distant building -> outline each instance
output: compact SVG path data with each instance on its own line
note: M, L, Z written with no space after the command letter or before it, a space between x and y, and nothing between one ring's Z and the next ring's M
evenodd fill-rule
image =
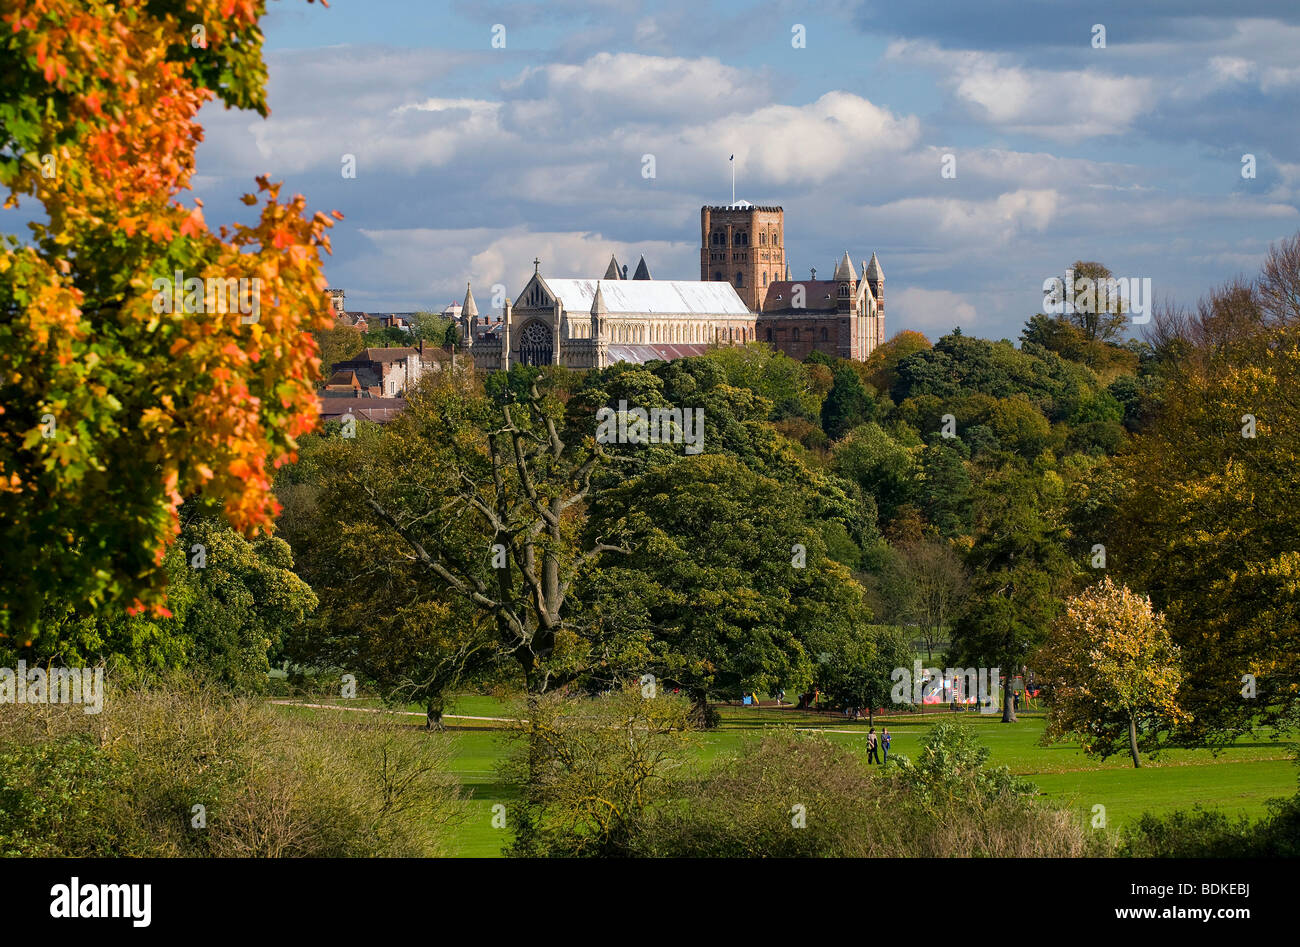
M535 273L519 294L517 305L506 299L504 316L499 328L481 325L471 288L467 288L461 323L463 346L481 367L504 369L516 364L561 365L572 368L603 368L618 361L640 363L702 354L711 345L755 341L755 317L729 283L651 279L643 257L633 280L626 280L613 257L607 271L621 274L615 279L545 278L540 272L540 261L534 260Z
M418 383L425 369L425 361L422 357L422 347L396 346L385 348L367 348L353 358L335 364L326 389L344 386L378 397L393 398L401 397Z
M885 340L883 271L875 253L856 272L847 250L829 279L792 280L784 242L784 212L780 206L760 206L740 201L727 205L701 207L700 280L654 280L643 255L633 274L613 256L599 279L552 278L540 274L540 260L534 260L534 273L513 303L506 299L502 321L492 324L480 320L470 287L457 316L464 350L472 352L479 367L502 369L518 364L600 368L619 361L642 362L701 354L708 346L763 341L801 361L815 350L836 358L863 360Z

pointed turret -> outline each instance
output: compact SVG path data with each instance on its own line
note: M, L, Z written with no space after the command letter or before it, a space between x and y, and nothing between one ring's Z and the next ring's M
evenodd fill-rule
M591 321L591 338L598 343L605 337L607 308L601 287L601 282L598 280L590 311Z
M866 279L877 304L878 313L883 316L884 310L883 287L884 279L883 270L874 251L866 269Z
M866 275L869 280L874 281L884 281L883 272L875 252L874 251L866 269Z
M634 280L652 280L649 270L643 255L640 258L638 265L633 277Z
M846 249L840 262L837 266L834 272L833 279L837 281L855 281L855 276L850 257Z
M612 254L603 278L617 280L623 278L621 269L616 257Z
M462 344L467 348L472 347L474 340L475 329L477 324L478 312L469 281L467 284L467 289L461 311Z

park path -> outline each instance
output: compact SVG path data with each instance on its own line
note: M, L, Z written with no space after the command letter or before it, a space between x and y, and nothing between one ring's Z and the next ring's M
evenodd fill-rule
M285 706L310 708L315 709L328 709L352 712L375 713L388 713L413 716L423 718L427 717L424 712L404 711L390 711L380 708L358 707L350 707L333 704L311 703L282 699L272 699L269 703ZM460 715L456 714L444 714L442 719L453 719L515 723L517 718Z

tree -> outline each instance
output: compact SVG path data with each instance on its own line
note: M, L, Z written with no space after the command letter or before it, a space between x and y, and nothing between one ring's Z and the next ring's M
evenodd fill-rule
M259 2L55 0L34 4L0 2L0 56L5 76L0 98L0 176L10 208L29 200L31 239L5 238L0 265L0 521L4 523L0 570L7 579L0 626L27 641L47 594L55 592L73 608L101 608L111 602L163 616L167 550L179 530L179 505L200 491L223 504L231 524L248 532L269 528L274 512L270 472L294 457L298 438L316 422L317 350L308 330L328 323L319 252L328 248L326 215L307 216L302 196L281 203L278 184L258 178L265 202L256 223L209 231L200 202L185 207L178 196L190 186L201 131L196 113L211 98L266 114ZM196 22L204 26L205 43L191 44Z
M361 334L356 328L335 323L332 327L316 330L313 334L320 351L320 370L318 376L321 382L327 381L331 376L335 365L353 358L361 352L366 344Z
M604 494L595 516L623 518L620 530L632 552L606 569L606 578L624 598L640 602L640 610L626 617L636 625L631 631L648 639L649 666L663 681L681 686L693 699L695 725L708 725L707 701L714 694L737 698L744 692L805 685L811 675L808 640L836 641L867 620L861 590L845 567L826 557L824 543L810 515L817 502L811 491L755 473L727 455L701 454L654 466Z
M411 317L411 339L415 342L422 340L429 345L441 346L445 343L448 333L448 329L454 327L455 322L439 313L428 311L418 311Z
M1155 313L1150 337L1161 363L1160 409L1146 430L1134 436L1132 448L1115 459L1125 487L1111 528L1111 562L1129 585L1146 593L1165 617L1173 641L1181 647L1185 678L1178 702L1193 718L1179 738L1192 742L1231 737L1234 733L1276 720L1300 691L1300 650L1295 647L1295 629L1300 626L1300 559L1294 538L1300 534L1300 489L1294 475L1300 459L1300 298L1300 235L1273 247L1260 278L1251 284L1233 283L1212 292L1191 313L1168 309Z
M94 613L53 597L46 605L34 645L22 652L29 661L59 661L79 667L113 656L118 668L148 672L187 667L243 693L256 693L266 688L270 652L317 607L317 596L296 573L289 545L277 537L259 537L249 541L191 503L183 511L184 523L178 542L168 551L164 563L168 581L170 615Z
M489 378L490 392L464 373L439 373L408 395L408 407L378 437L342 439L319 471L324 507L344 506L354 496L386 537L400 542L404 558L421 572L430 594L458 596L492 622L500 650L516 662L530 695L542 693L554 683L570 680L587 667L591 646L576 621L575 587L604 553L625 549L597 538L584 542L583 533L595 478L606 454L593 437L563 439L563 406L556 395L557 379L523 367Z
M1078 738L1085 753L1098 753L1103 759L1127 744L1135 768L1140 767L1139 744L1156 746L1159 733L1187 718L1175 699L1182 676L1178 661L1179 649L1171 641L1162 616L1152 610L1150 600L1107 578L1067 601L1065 611L1053 627L1052 637L1035 658L1034 666L1048 694L1048 739Z
M414 702L424 705L428 729L441 729L446 699L457 687L495 665L500 653L492 618L463 597L430 586L427 571L400 537L381 522L376 522L361 492L320 489L320 471L346 462L348 439L314 436L304 442L301 463L276 484L284 509L277 523L278 534L293 546L299 573L310 583L321 603L313 616L289 633L274 656L299 667L337 670L356 674L393 706ZM356 434L363 450L376 448L380 433L373 424L359 423ZM388 482L404 474L375 465L372 476Z
M948 542L935 538L927 538L917 543L903 546L900 551L905 580L912 589L910 611L926 642L928 661L932 656L933 649L943 638L945 628L960 614L968 590L969 580L961 560Z
M814 683L823 693L842 706L867 709L869 726L874 723L874 709L890 705L895 669L910 667L913 657L906 630L880 626L864 625L852 627L829 639L814 636L809 647L816 653L817 662L814 666Z
M821 412L822 428L831 439L839 439L851 430L864 423L872 420L876 412L876 405L872 394L863 383L857 371L848 364L841 362L834 370L832 387L822 405Z
M833 468L839 475L856 483L876 500L882 521L892 520L900 507L911 500L915 486L915 464L910 451L895 440L876 423L870 422L855 429L834 447Z
M1073 288L1062 276L1062 284L1073 289L1075 301L1073 305L1064 300L1069 309L1060 315L1064 321L1078 329L1089 343L1107 342L1121 336L1127 324L1127 302L1117 293L1111 293L1112 272L1099 262L1076 261L1069 269L1073 276Z
M1071 578L1071 565L1063 546L1061 501L1063 489L1059 476L1008 468L989 477L976 491L976 530L967 564L973 573L966 608L953 627L950 659L963 665L999 667L1009 680L1042 644L1059 609L1061 593ZM1016 722L1013 704L1005 687L1003 694L1003 722Z

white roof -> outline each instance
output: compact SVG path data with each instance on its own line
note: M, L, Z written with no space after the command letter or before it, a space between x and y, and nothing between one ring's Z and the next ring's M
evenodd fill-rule
M608 314L705 315L749 315L749 310L728 281L650 280L600 280L601 295ZM569 314L590 313L598 281L593 279L559 279L546 277L545 283Z

